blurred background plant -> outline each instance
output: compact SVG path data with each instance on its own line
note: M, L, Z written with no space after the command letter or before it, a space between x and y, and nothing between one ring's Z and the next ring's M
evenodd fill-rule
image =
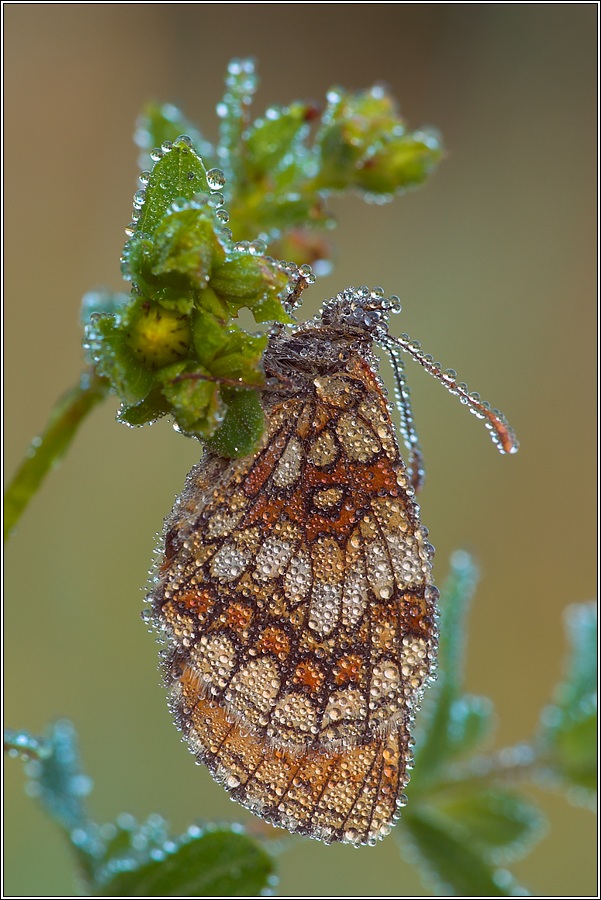
M489 878L488 884L495 884L500 892L508 893L515 888L516 883L508 876L498 873L499 858L504 855L500 852L504 849L511 855L515 856L518 849L524 850L532 837L539 831L539 818L530 805L518 796L512 808L512 797L507 798L502 790L498 790L496 795L487 789L486 796L490 799L483 801L481 792L475 787L466 793L447 786L441 798L440 791L444 786L445 780L458 781L474 779L476 775L476 770L466 768L462 771L452 771L450 775L447 769L455 751L453 741L443 742L446 749L441 752L439 761L434 765L433 770L439 772L435 779L431 779L431 783L420 786L419 773L424 767L419 761L413 780L413 795L410 795L410 806L405 812L404 818L405 826L404 831L410 833L415 853L423 859L427 860L427 869L435 874L439 884L455 885L459 893L467 893L470 888L470 883L466 885L455 881L459 873L473 869L480 879L480 884L486 883L481 880ZM250 242L259 235L270 242L269 250L274 253L277 247L277 255L294 259L299 266L309 261L319 270L319 261L331 257L331 245L325 245L323 239L323 233L316 232L304 233L297 228L292 231L286 231L285 224L291 220L285 218L288 213L292 216L298 215L297 226L303 215L309 211L311 217L321 225L327 226L331 222L331 217L325 210L323 203L323 191L328 189L327 184L316 179L315 168L315 159L319 160L319 153L313 147L313 153L297 154L304 165L296 167L292 166L293 171L287 173L281 186L290 186L293 180L291 176L295 174L298 176L294 191L290 189L295 201L291 201L287 210L284 204L273 203L274 197L264 203L262 209L259 201L263 194L269 195L269 191L265 191L265 172L270 170L269 165L264 163L262 168L253 164L247 160L242 164L239 160L235 163L229 159L236 154L223 153L223 148L230 140L230 148L234 147L240 134L236 132L236 113L221 116L222 126L221 132L222 142L222 153L215 152L213 159L209 150L208 154L209 142L197 143L198 148L206 158L216 163L216 168L220 168L223 173L228 172L230 181L225 184L224 206L232 216L231 224L238 241L249 240ZM570 720L571 713L563 716L556 710L567 709L565 700L553 707L544 720L544 726L540 730L540 736L534 743L534 748L523 748L520 752L512 751L491 760L484 759L480 764L480 778L488 778L494 782L501 778L500 770L508 770L510 779L514 777L518 770L537 777L542 769L555 772L556 777L566 778L566 768L573 772L588 772L585 762L589 759L584 753L584 758L578 763L577 758L579 752L582 756L583 747L590 747L590 733L587 739L587 733L591 728L590 707L590 691L578 694L574 686L579 679L568 676L565 683L564 694L571 694L574 709L579 708L580 701L584 699L584 693L587 698L582 707L588 707L588 713L580 716L580 725L574 729L565 726ZM113 322L119 324L119 317L126 306L128 314L133 308L132 318L140 312L139 306L134 306L138 301L134 298L112 292L104 293L97 292L93 298L88 297L86 308L86 315L88 319L92 316L91 350L95 357L97 365L102 360L105 367L101 378L120 377L119 363L123 369L123 357L114 349L119 342L115 338L114 330L110 327L105 334L99 326L100 320L95 318L95 314L102 312L113 312ZM334 111L330 108L329 116L324 116L320 126L326 130L329 125L334 132L330 135L329 152L335 153L336 141L343 144L344 130L340 128L341 122L336 120L336 109L343 122L345 116L352 118L356 116L358 104L372 104L372 114L374 105L378 106L376 119L381 123L383 112L382 108L383 102L390 104L389 94L378 87L375 91L358 94L336 90L329 95L329 106L334 107ZM154 390L154 395L150 400L157 402L156 386L157 382L157 374L162 368L174 364L170 358L159 357L158 364L156 358L149 363L149 344L147 327L149 323L148 311L144 310L141 319L144 327L135 331L137 342L137 354L134 347L133 362L138 364L137 377L147 391L141 398L136 394L133 402L127 402L129 385L121 381L121 385L116 386L122 388L121 399L126 408L136 407L139 403L143 403ZM314 136L319 131L319 112L316 104L292 104L286 111L284 116L273 116L273 112L266 116L254 129L255 133L262 134L262 138L255 145L255 156L257 148L265 155L268 141L264 146L260 141L270 136L270 128L276 128L286 124L290 133L296 131L297 136L302 133L304 139L308 132ZM147 108L144 120L139 132L139 139L143 144L146 140L146 152L153 147L153 140L149 140L148 136L159 135L159 124L163 127L174 126L178 133L171 132L161 135L161 144L165 141L171 141L184 131L188 133L192 139L192 143L198 140L198 136L190 126L182 128L178 119L179 114L171 107L166 107L158 104ZM461 701L453 713L458 718L459 726L455 723L454 727L461 733L463 728L471 737L468 741L467 748L475 749L477 738L482 737L490 724L487 705L484 703L474 711L470 703ZM160 260L153 259L150 269L156 269L157 264L164 267L161 275L177 273L177 266L183 264L185 268L185 252L188 248L177 244L177 229L170 231L168 227L158 234L163 241L160 248L163 254ZM225 251L225 259L218 260L223 265L241 257L245 261L250 261L251 268L255 263L255 255L263 256L261 245L255 245L252 251L246 246L240 246L236 249L233 242L229 243L226 238L217 252ZM138 839L137 844L142 845L146 839L148 846L155 852L155 856L163 852L158 845L168 843L168 855L174 853L173 846L179 846L179 841L172 842L167 838L160 820L153 819L151 825L156 826L153 836L148 836L152 829L149 825L146 831L147 837ZM445 721L445 714L451 722L449 709L453 708L453 700L458 699L461 688L461 684L457 681L446 701L448 706L447 712L436 715L430 710L424 718L426 739L423 746L428 747L428 716L433 716L434 721L440 720L438 727L446 728ZM64 624L68 623L67 628L72 631L74 617L76 622L80 613L68 605L66 598L53 608L54 616L49 609L50 617L62 619ZM165 767L160 777L156 776L154 785L158 790L159 796L164 788L168 789L173 765L169 753L165 753L163 758ZM132 722L128 714L128 728L120 729L121 738L112 752L126 751L129 741L128 730L133 724L137 733L142 723L138 715ZM45 594L52 595L52 583L61 596L61 587L64 583L65 562L63 557L62 567L58 569L56 579L51 572L50 582L45 588ZM322 178L330 178L330 189L340 190L344 185L336 185L334 181L334 174L342 177L344 170L344 154L339 154L337 171L324 172ZM208 201L202 211L193 211L201 213L197 218L214 217L213 221L218 222L223 226L223 219L217 218L217 212L223 208L218 202L211 205ZM490 834L480 841L481 846L474 848L474 843L469 837L474 834L473 827L471 833L469 823L471 818L471 824L476 823L476 831L482 833L482 822L487 821ZM237 208L232 196L227 196L228 185L235 184L235 177L240 178L241 184L245 184L245 190L240 192L241 199ZM154 490L162 478L157 480L156 455L146 478L146 488ZM84 647L72 646L73 657L81 665L88 651L95 652L89 643ZM324 851L330 853L330 858L341 851L345 852L347 848L315 848L311 845L304 844L304 852L311 854ZM349 177L346 187L356 187L371 194L377 194L373 181L361 184L353 183ZM54 737L49 737L39 742L40 746L44 746L42 757L49 752L49 757L53 759L61 754L54 751L48 751L48 747L53 745ZM256 294L249 293L245 285L246 295L243 299L248 300L255 298L255 303L244 303L237 307L247 306L254 313L258 304L263 301L256 300ZM367 241L363 238L363 248L369 248L371 256L377 257L381 249L376 242ZM429 858L428 849L434 844L447 851L445 863L445 853L438 853L437 860ZM187 349L192 348L195 365L202 364L198 357L193 339L186 337L184 343L188 342ZM196 422L185 421L179 425L189 433L195 433L202 430L195 428ZM241 223L245 222L246 231L239 233L234 221L233 212L236 207ZM136 269L136 277L144 276L144 268L146 261L143 254L133 262L140 265L140 270ZM180 151L176 146L175 154L170 147L165 154L165 164L177 158ZM151 297L152 302L160 302L162 307L167 309L169 302L169 297L163 293L159 299L155 296ZM67 689L64 699L57 695L54 706L60 708L61 702L65 700L65 708L70 705L70 695ZM127 853L127 841L117 841L119 851L125 859L131 860ZM155 407L151 409L146 408L145 414L150 419L167 410ZM20 735L15 736L15 745L9 744L17 752L22 741L29 741L28 735ZM351 157L348 164L348 172L357 178L356 168L357 158ZM221 293L227 293L225 289L236 288L236 284L232 285L232 278L225 284L217 279L217 284L221 289ZM358 131L366 136L368 146L375 144L374 135L366 128ZM61 412L66 411L64 406L59 409L57 417L59 423L58 432L64 437L69 430L64 430L61 421ZM381 197L391 193L390 179L387 183L383 180L379 183L382 188ZM230 102L219 106L221 112L234 108L235 96L230 98ZM83 396L91 397L96 395L87 393L89 385L83 384L75 391L84 391ZM462 709L461 702L466 713L466 724L464 729L462 724L463 719L456 710ZM292 274L276 267L273 274L278 277ZM248 113L248 105L241 101L239 108L241 115ZM509 680L514 681L516 670L515 665L508 670ZM35 785L40 781L40 768L32 773ZM106 832L102 840L112 845L112 833ZM75 563L75 570L79 565L78 557L71 554L66 558ZM149 863L147 858L145 863L141 855L137 862L141 870ZM118 624L121 632L121 620L115 617L117 611L113 611L111 621ZM227 407L231 405L231 397L226 397L222 401L226 408L224 416L227 412ZM143 749L142 757L147 763L151 755L147 749ZM587 614L580 612L575 615L577 620L587 620ZM181 192L169 198L170 203L183 197ZM287 864L283 856L278 862L279 867L285 869ZM106 878L106 866L103 875L99 876L95 869L93 879ZM190 211L182 209L172 211L171 215L178 219L176 214ZM352 132L352 145L356 147L357 137L357 132ZM219 193L216 184L213 189L207 184L209 188L208 194ZM190 315L190 311L180 309L175 311L181 315ZM136 831L137 826L131 820L127 820L131 830ZM591 684L586 679L590 677L590 668L581 684ZM407 880L406 870L402 870L403 885L407 884ZM124 670L125 677L130 677L131 671L131 665ZM129 367L132 361L126 353L125 368ZM429 142L436 141L431 134L427 132L425 136ZM124 792L117 787L118 777L113 787L119 795ZM110 793L110 788L107 784L107 791L103 791L103 798L107 798ZM305 205L295 205L299 194ZM204 838L204 832L197 834L193 832L193 838ZM292 849L285 857L290 857L300 851ZM114 815L115 809L105 810L108 817ZM151 227L156 228L154 238L159 230L159 225L156 221ZM312 189L317 200L312 202L309 198ZM283 289L285 297L286 287L281 283L279 287L278 295ZM275 217L275 211L285 217L278 221ZM127 329L131 332L132 319L126 322ZM105 721L111 721L110 714L107 707ZM86 782L76 779L74 784L79 784L80 788ZM369 268L373 267L375 260L368 258ZM469 591L459 591L459 595L465 598ZM104 699L100 698L100 708L107 702L108 698ZM195 840L191 842L186 838L183 842L187 847L189 843L196 844ZM452 863L463 859L465 863L459 866ZM243 71L237 74L249 76L251 71ZM92 735L98 731L98 721L96 721ZM436 708L440 707L444 709L444 703L439 700ZM476 854L480 864L475 866L474 853ZM580 786L584 791L588 790L590 784ZM87 468L92 457L88 454L86 462ZM190 288L193 294L195 290L202 290L198 286ZM523 716L518 718L516 726L523 722ZM143 733L135 739L144 742ZM68 534L64 533L67 543L61 546L68 547ZM177 256L177 264L173 266L173 255ZM136 685L131 685L134 697L136 693ZM457 821L464 822L458 830L456 826ZM134 498L133 488L129 493L130 500ZM120 587L120 596L125 596L126 592ZM552 627L547 621L547 627L557 629L556 622ZM388 106L388 114L397 114ZM40 459L40 455L36 454L29 459ZM344 283L354 279L344 276ZM192 334L194 323L190 322L190 334ZM454 539L454 534L447 535L447 540ZM70 401L67 397L66 408L70 409ZM519 591L523 603L526 595ZM498 826L495 831L492 824L493 819ZM131 264L131 253L125 267ZM259 357L256 351L254 357L255 364ZM40 710L45 707L40 697ZM123 894L127 894L127 887L122 887ZM376 277L373 281L382 281L384 278ZM122 460L120 468L126 467L126 463ZM62 731L58 727L58 733L64 735L64 726ZM270 216L272 215L274 224L270 226ZM370 234L370 229L366 226L365 234ZM118 822L116 827L119 834L121 827ZM209 273L204 272L210 276L214 273L212 267ZM503 371L506 376L511 373L507 369ZM521 638L519 633L516 637L518 644ZM93 465L97 469L98 463L97 458ZM583 628L586 633L590 633L590 628ZM391 874L392 879L398 878L397 874ZM414 809L413 818L410 811L412 805ZM459 749L463 748L460 740L458 740ZM180 363L182 359L176 359L175 365ZM47 715L47 704L45 710L41 715ZM377 210L378 213L386 213L386 210ZM148 282L144 287L147 292L149 288ZM495 503L493 494L489 501ZM273 306L271 318L278 318L273 313ZM523 732L520 728L518 735L523 736ZM198 251L198 243L192 251ZM164 404L165 400L163 395L160 403ZM161 809L165 808L165 803L161 802ZM158 165L162 160L153 160ZM400 180L396 187L403 186ZM236 299L241 299L239 290ZM365 213L365 218L369 220L369 214ZM151 275L155 277L157 273L151 271ZM102 741L98 741L99 752ZM471 881L471 888L475 887L475 883ZM465 793L464 800L458 799ZM250 342L244 349L249 350ZM91 486L92 488L95 479L93 476ZM303 198L303 188L307 190ZM199 307L195 302L195 312ZM250 362L250 352L246 362ZM86 553L84 548L78 553ZM571 782L568 778L569 784L575 780L572 776ZM188 203L190 198L183 196ZM177 485L174 477L174 490ZM22 718L22 712L19 707L19 714ZM152 858L153 864L159 861ZM41 611L42 621L45 613ZM378 847L378 851L368 851L372 853L380 852ZM186 380L182 380L179 384L184 384ZM441 836L446 836L446 843ZM96 851L102 856L103 851ZM99 880L95 885L98 890ZM264 883L269 889L269 882ZM142 349L140 353L140 336ZM115 553L114 546L110 552ZM96 713L99 707L95 704ZM143 370L141 378L139 370ZM33 660L34 668L37 661ZM408 177L405 171L403 177ZM103 356L104 349L108 351ZM18 534L17 541L22 536ZM475 671L481 671L479 666ZM403 161L407 164L406 156ZM86 828L79 831L84 833ZM256 287L256 273L254 273ZM361 280L368 280L367 276ZM198 237L198 228L195 235ZM142 356L142 365L139 364ZM561 764L557 761L562 758ZM399 834L403 832L398 828ZM144 882L147 887L149 882ZM313 185L310 184L313 177ZM181 290L180 284L177 290ZM121 830L127 831L127 827ZM479 333L476 328L475 334ZM29 472L33 471L30 466ZM103 672L102 681L105 676ZM122 407L122 417L124 412ZM248 208L247 212L243 211Z

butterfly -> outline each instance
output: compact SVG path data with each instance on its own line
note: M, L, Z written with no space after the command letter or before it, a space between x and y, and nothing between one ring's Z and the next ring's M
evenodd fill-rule
M437 591L431 575L432 551L415 497L423 478L422 456L412 417L401 354L407 352L485 422L501 452L516 452L518 442L504 418L426 354L406 334L397 339L388 333L388 314L401 309L398 299L364 287L346 289L324 304L317 317L292 329L274 328L263 359L268 384L260 396L267 425L259 448L247 458L228 460L208 451L190 473L165 525L164 548L151 595L151 621L164 641L163 664L171 711L191 750L235 800L271 824L329 843L371 844L388 834L403 805L412 761L412 726L425 686L433 678L437 640ZM374 342L388 351L394 369L402 435L408 450L408 465L403 461L374 350Z

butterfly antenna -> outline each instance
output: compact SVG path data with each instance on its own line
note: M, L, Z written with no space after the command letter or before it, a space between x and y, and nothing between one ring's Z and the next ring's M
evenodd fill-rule
M428 372L444 385L451 394L459 397L461 403L467 406L476 417L485 421L485 425L490 432L493 442L501 453L515 454L520 446L514 432L503 415L499 410L491 408L490 404L482 400L478 393L469 391L466 384L457 380L457 373L451 369L444 370L439 362L434 362L433 357L422 352L419 341L413 341L406 333L397 338L387 334L381 338L382 345L388 350L394 365L395 351L398 357L398 349L406 352ZM402 410L401 417L407 416Z
M425 473L422 451L414 422L410 397L410 391L406 381L404 363L399 348L394 344L387 342L384 346L389 356L395 379L395 397L400 416L400 429L406 447L409 453L408 471L411 482L417 493L423 485Z

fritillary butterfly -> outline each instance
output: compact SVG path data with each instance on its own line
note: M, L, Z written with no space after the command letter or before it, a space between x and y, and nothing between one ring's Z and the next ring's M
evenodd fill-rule
M267 425L260 447L249 458L228 460L208 451L192 471L166 523L164 553L151 595L153 625L165 641L164 666L173 716L196 757L240 804L274 825L330 843L371 844L388 833L402 806L412 757L412 724L424 687L432 676L436 651L437 592L431 577L432 550L414 497L424 474L399 351L407 352L483 419L502 453L518 450L515 437L503 417L421 351L408 337L394 338L387 331L388 313L400 309L397 297L385 298L382 289L350 288L325 303L319 316L290 330L274 328L263 360L268 384L261 397ZM395 373L402 434L410 454L407 467L402 459L373 348L374 341L389 351Z

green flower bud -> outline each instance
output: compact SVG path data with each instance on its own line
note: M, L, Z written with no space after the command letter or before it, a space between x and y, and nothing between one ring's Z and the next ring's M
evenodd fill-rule
M140 303L135 314L131 317L127 334L128 344L135 357L145 368L158 369L185 357L189 354L191 339L191 329L188 317L174 310L167 310L159 304L145 300Z
M211 278L211 288L230 303L244 305L238 301L249 300L263 293L265 286L261 266L258 259L250 254L244 253L231 259L213 270Z

